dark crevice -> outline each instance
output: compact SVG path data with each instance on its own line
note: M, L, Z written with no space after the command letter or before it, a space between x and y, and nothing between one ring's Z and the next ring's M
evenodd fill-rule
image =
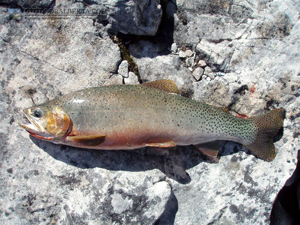
M142 80L138 70L138 67L134 61L131 55L130 54L128 47L121 38L116 37L118 36L110 35L110 37L113 41L114 43L118 44L121 54L122 61L125 60L127 60L128 64L128 68L129 72L133 72L138 78L139 83L142 83Z
M217 44L221 43L225 41L231 42L234 40L230 38L225 38L227 39L207 39L208 42L212 43Z

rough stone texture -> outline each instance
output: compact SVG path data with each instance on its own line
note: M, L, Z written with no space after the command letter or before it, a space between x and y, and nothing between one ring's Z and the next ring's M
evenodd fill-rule
M11 16L7 5L0 7L0 73L1 81L0 116L1 120L0 133L1 152L0 159L0 221L4 224L217 224L269 224L272 206L277 194L284 185L291 186L286 180L292 175L297 163L297 154L300 150L299 144L300 130L300 71L299 67L300 37L299 5L294 1L246 1L224 0L219 1L201 0L153 1L94 1L74 2L61 0L55 2L54 9L101 9L102 15L60 17L46 14L41 18L28 18ZM192 146L169 149L158 149L150 148L131 151L101 151L85 150L55 145L32 138L16 124L22 116L22 109L32 105L31 96L37 104L66 93L88 87L115 83L138 84L138 74L143 82L169 78L175 81L183 95L221 107L227 107L231 113L244 113L251 117L277 107L284 107L287 111L283 136L276 144L277 156L273 162L268 163L254 157L239 145L231 142L224 142L220 150L221 157L219 163L214 163ZM139 74L128 73L128 78L117 73L126 70L119 46L107 32L150 36L156 34L157 29L159 34L151 39L143 37L130 39L125 43L138 69ZM277 202L273 210L278 216L284 206ZM159 24L172 29L165 33L157 28ZM203 67L203 74L193 78L193 72L200 72ZM169 54L162 48L167 44L169 48ZM186 53L184 57L178 55L180 51ZM288 214L285 221L293 221Z
M203 68L199 67L197 67L193 72L193 77L198 81L200 81L202 77L204 70Z
M118 73L120 75L124 77L124 78L128 78L129 77L128 68L128 64L127 60L123 60L119 66Z
M181 61L178 55L171 55L169 56L159 56L152 58L136 58L134 59L138 67L141 78L145 81L151 81L161 79L169 79L174 80L179 88L183 92L191 92L190 88L192 87L193 82L193 78L190 72L187 68L181 66Z
M133 72L129 72L128 74L128 78L124 78L124 83L127 84L139 84L138 78Z

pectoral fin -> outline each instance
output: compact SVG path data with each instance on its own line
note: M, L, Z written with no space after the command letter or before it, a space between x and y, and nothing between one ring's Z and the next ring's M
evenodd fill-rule
M89 136L69 136L65 139L68 141L80 145L88 147L91 146L89 147L97 146L104 142L106 137L105 135L93 135Z
M158 147L163 148L174 147L177 145L172 141L168 141L170 142L156 143L148 143L144 146L149 147Z
M163 79L161 80L160 80L144 83L142 85L147 87L154 88L170 93L174 93L179 94L179 91L177 86L175 82L171 80Z

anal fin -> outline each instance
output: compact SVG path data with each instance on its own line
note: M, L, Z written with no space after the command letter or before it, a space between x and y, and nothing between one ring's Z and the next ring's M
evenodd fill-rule
M89 136L69 136L65 139L68 141L82 146L90 147L97 146L104 142L106 137L105 135L93 135Z
M222 141L212 141L214 142L209 142L201 144L193 145L198 149L205 155L212 159L213 161L218 162L218 154L221 142Z
M167 141L169 142L157 143L148 143L144 146L149 147L156 147L163 148L174 147L177 145L172 141Z

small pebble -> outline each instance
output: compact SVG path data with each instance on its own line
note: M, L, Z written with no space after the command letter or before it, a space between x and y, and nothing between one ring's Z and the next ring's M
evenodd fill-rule
M186 53L184 51L180 50L179 53L179 57L182 58L186 58Z
M204 69L200 67L197 67L194 71L192 75L193 75L193 76L198 82L200 80L204 72Z
M194 51L188 50L185 52L186 56L187 57L191 57L195 54L192 52Z
M118 74L124 77L124 78L128 78L129 74L128 73L128 64L127 60L123 60L119 66L118 70Z
M177 44L175 43L174 42L171 46L171 51L174 53L176 53L178 48L177 49Z
M185 62L186 62L186 66L188 67L192 67L194 64L194 59L192 58L187 58Z
M207 65L205 61L203 60L199 60L198 65L201 67L206 67Z
M129 72L129 74L128 78L125 78L124 80L125 84L139 84L138 78L133 72Z

